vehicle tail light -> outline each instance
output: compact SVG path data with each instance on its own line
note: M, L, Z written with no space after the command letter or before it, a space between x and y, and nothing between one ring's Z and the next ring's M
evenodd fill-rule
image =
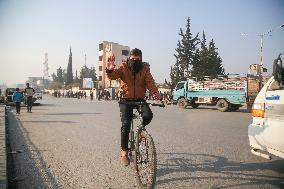
M257 117L264 118L265 109L264 108L264 104L257 103L253 105L252 109L252 113L251 113L253 117Z

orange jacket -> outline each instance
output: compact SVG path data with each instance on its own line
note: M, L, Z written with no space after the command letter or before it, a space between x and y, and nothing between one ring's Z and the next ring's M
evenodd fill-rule
M154 80L150 72L150 69L148 64L144 63L142 68L138 73L134 75L131 70L125 62L123 62L117 67L113 70L106 70L107 75L109 79L113 80L117 79L121 79L121 83L120 87L122 92L121 93L121 98L125 99L129 99L133 100L138 99L144 99L146 90L147 88L153 96L157 99L161 99L161 96L160 96Z

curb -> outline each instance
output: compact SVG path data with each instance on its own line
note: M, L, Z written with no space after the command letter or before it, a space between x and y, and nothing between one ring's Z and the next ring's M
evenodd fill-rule
M5 189L8 187L7 176L7 161L6 144L6 125L8 124L7 113L7 107L5 106L0 106L0 189Z

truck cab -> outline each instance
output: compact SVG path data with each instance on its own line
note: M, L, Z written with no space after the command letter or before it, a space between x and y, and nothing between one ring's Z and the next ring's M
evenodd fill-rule
M282 65L282 61L279 55L279 58L275 60L273 68L274 68L273 75L269 80L262 88L255 100L251 112L253 119L252 123L248 127L248 136L250 145L252 149L251 152L256 155L269 159L271 158L270 154L272 154L279 157L284 158L284 93L284 69Z
M188 81L182 81L178 82L173 92L173 103L178 105L181 108L185 108L188 106L192 106L192 108L198 108L199 104L195 102L197 102L199 98L198 97L194 97L188 94L188 84L196 82L194 80L190 79L186 80Z
M185 81L182 81L178 82L173 92L173 100L175 105L178 102L179 98L185 97L185 96L187 89L187 82Z

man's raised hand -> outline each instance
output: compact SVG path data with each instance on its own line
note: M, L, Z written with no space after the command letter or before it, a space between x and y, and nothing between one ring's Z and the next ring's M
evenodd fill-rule
M109 70L113 70L115 67L115 62L114 64L115 60L115 56L113 55L109 57L108 56L107 62L107 66L105 67Z

